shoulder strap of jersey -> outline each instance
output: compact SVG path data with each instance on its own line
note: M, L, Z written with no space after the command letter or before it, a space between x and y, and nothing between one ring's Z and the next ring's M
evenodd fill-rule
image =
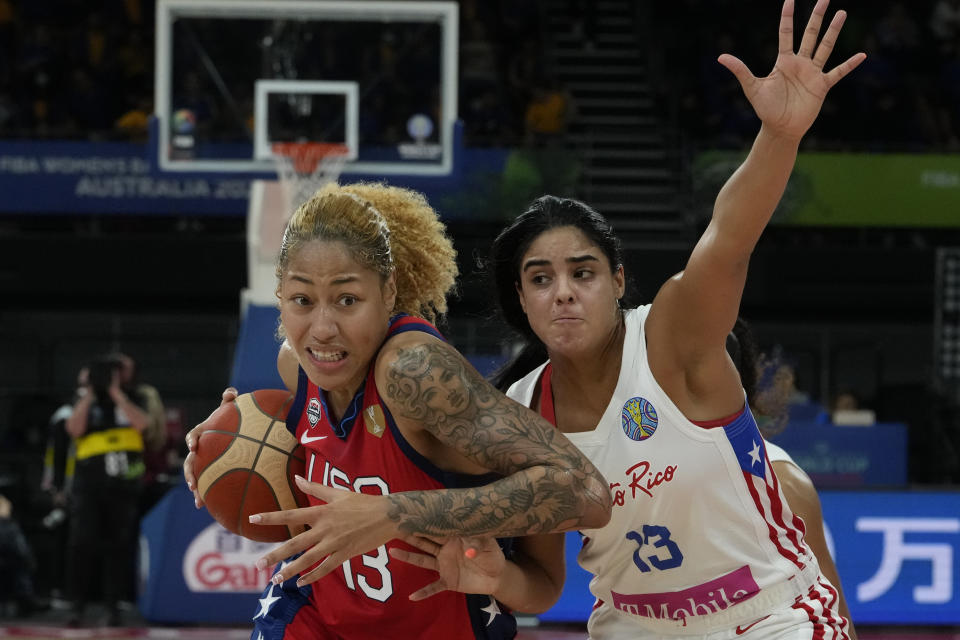
M542 372L540 382L541 387L539 400L541 416L549 422L555 427L557 426L554 402L552 392L552 363L547 363Z
M303 368L298 363L298 379L296 393L292 402L286 418L286 428L296 438L298 426L306 401L310 382Z
M394 316L391 320L386 339L398 334L410 331L422 331L446 342L446 340L436 327L422 318L401 313Z

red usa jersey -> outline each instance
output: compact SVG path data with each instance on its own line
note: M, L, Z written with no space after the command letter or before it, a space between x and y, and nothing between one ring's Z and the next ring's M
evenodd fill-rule
M731 424L709 429L691 423L677 408L655 380L647 359L644 324L649 306L625 312L626 332L619 378L609 404L594 431L564 434L588 457L609 482L614 501L611 520L606 527L584 531L579 563L594 576L589 587L599 602L589 622L590 637L614 637L603 632L621 621L658 634L702 634L751 622L807 593L818 577L819 567L803 539L803 523L789 508L765 452L765 443L749 410L742 412ZM507 395L530 407L536 386L544 384L545 364L514 384ZM545 384L540 411L550 420L551 391Z
M377 549L347 561L338 569L314 584L309 599L314 609L310 613L315 637L328 637L314 628L319 624L330 637L379 640L394 638L499 640L516 636L516 624L512 615L489 595L467 595L446 591L416 603L407 598L412 592L436 580L435 573L390 558L388 547L399 546L412 549L396 539ZM386 405L380 402L372 363L364 384L339 422L331 420L324 393L300 369L297 393L286 423L306 451L308 481L369 494L385 494L407 491L483 485L494 480L496 475L466 476L442 471L412 448L399 431ZM393 318L386 339L405 331L420 331L442 339L436 328L421 319L403 315ZM312 505L320 502L310 495Z

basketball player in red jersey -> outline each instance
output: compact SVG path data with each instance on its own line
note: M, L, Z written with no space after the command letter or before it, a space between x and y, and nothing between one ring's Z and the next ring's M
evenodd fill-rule
M307 477L299 483L315 506L253 517L262 524L301 523L311 528L265 556L263 566L302 554L283 563L264 593L254 619L253 639L350 638L512 638L517 630L508 609L537 609L537 594L518 569L516 579L490 595L443 594L446 602L412 603L408 596L433 580L428 571L392 559L387 550L403 544L399 539L413 534L438 537L466 535L514 536L602 525L609 517L611 498L606 483L590 462L544 419L493 389L427 321L446 311L445 296L456 280L455 253L436 214L418 193L376 184L325 187L296 211L286 227L277 269L282 331L286 339L277 363L286 385L297 393L287 424L306 451ZM538 565L537 557L505 550L519 566ZM184 464L187 483L195 492L192 453ZM192 451L202 424L187 436Z

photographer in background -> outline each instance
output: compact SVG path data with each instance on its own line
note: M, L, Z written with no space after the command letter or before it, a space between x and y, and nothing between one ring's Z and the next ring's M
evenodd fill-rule
M122 388L122 363L114 356L102 356L90 363L88 383L65 424L66 431L75 441L76 461L71 497L71 525L68 545L67 572L68 592L74 603L70 624L80 625L92 586L85 581L99 576L100 592L107 606L106 625L115 626L120 623L119 603L125 594L134 566L133 531L137 524L137 509L144 470L142 434L149 424L146 399L135 390Z

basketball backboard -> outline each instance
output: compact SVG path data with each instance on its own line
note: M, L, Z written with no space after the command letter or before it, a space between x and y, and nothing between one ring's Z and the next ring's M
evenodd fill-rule
M414 1L264 0L157 0L155 110L157 121L157 160L162 171L273 173L270 145L275 142L305 141L344 144L350 151L345 173L364 175L445 175L452 171L457 92L458 6L453 2Z

